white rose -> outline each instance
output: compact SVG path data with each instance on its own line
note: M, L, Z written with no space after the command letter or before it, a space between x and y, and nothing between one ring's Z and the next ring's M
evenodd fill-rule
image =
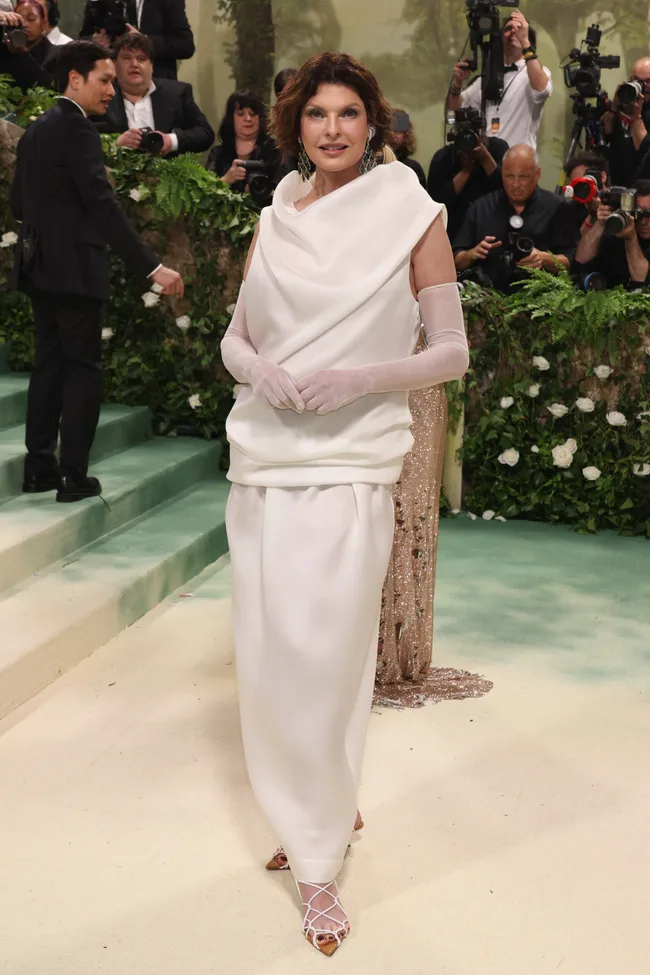
M233 303L226 308L226 314L231 315L231 317L235 309L236 305Z
M650 475L650 464L644 463L643 465L637 464L633 464L633 473L637 476L644 477Z
M155 306L159 303L160 299L160 295L151 291L149 291L142 295L142 299L145 307L150 308Z
M550 363L545 357L541 356L534 356L532 361L534 366L541 371L547 371L550 367Z
M501 464L513 467L518 463L520 456L519 452L514 448L508 448L499 455L498 460Z
M495 512L492 510L487 510L483 512L482 516L483 520L489 521L493 519L495 516Z
M572 454L575 454L578 448L577 440L570 438L565 441L565 446L570 450Z
M594 372L597 378L604 380L608 378L612 374L614 370L610 367L606 365L600 365L594 368Z
M540 447L539 449L538 445L532 445L531 448L530 447L532 453L538 454L540 451Z
M511 396L505 396L500 401L500 407L503 409L507 409L514 404L514 398Z
M501 522L505 523L507 519L503 516L499 515L500 516L496 516L495 521Z
M5 248L12 246L16 244L18 240L18 235L14 232L8 232L3 234L0 243L0 247Z
M626 417L621 413L617 411L612 411L606 416L608 423L612 426L626 426L627 422Z
M594 411L595 407L595 402L589 397L579 397L576 401L576 405L578 409L582 412L589 413Z
M477 519L477 515L473 513L469 512L467 512L468 516L472 521L476 521Z
M140 202L142 198L141 190L135 188L129 191L129 197L136 202Z
M194 411L202 405L201 403L200 394L196 393L188 398L188 404Z
M157 283L153 283L151 287L150 291L158 295L162 294L164 290L163 286Z
M102 340L109 340L113 337L114 333L111 328L107 327L102 329L101 336Z
M546 409L556 418L561 418L565 416L568 412L568 408L564 404L558 403L554 403Z
M562 444L552 448L553 464L561 468L567 468L571 466L574 454L566 444Z
M595 466L588 466L583 469L582 473L585 478L590 481L595 481L600 477L602 472Z
M538 384L531 384L527 391L527 395L532 398L535 398L539 396L541 386Z
M185 331L189 328L191 324L191 319L187 314L176 319L176 323L177 327L183 331Z

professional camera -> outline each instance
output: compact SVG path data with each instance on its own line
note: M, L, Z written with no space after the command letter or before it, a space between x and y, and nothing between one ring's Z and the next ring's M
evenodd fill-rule
M0 25L0 43L5 43L13 52L22 52L27 48L28 38L24 30L20 28L11 28L4 25Z
M519 8L519 0L494 0L490 2L486 0L466 0L467 19L470 31L477 35L500 35L502 29L498 7ZM477 66L475 61L469 70L476 70Z
M584 176L578 177L565 186L563 191L566 199L575 201L586 206L590 203L598 196L602 189L602 176L601 171L594 169L586 169Z
M149 127L144 127L140 129L142 136L139 151L153 155L159 154L164 146L164 139L161 133L153 130Z
M112 40L122 36L127 31L128 17L127 0L89 0L88 10L90 15L92 34L104 30Z
M271 202L274 187L270 178L269 171L269 165L263 160L244 160L239 164L246 172L248 186L252 199L258 206L263 207L267 205Z
M482 79L482 112L487 101L499 101L503 94L504 86L503 37L498 7L519 8L519 0L466 0L466 12L472 57L466 59L469 71L477 71L479 61L479 49L482 55L481 75Z
M482 136L486 130L486 123L485 118L479 110L471 108L464 108L454 112L450 112L447 119L448 124L453 126L447 136L447 141L453 144L457 150L469 154L480 144Z
M578 94L584 98L598 98L601 94L601 70L606 69L620 68L620 56L602 56L599 51L602 34L599 25L591 25L588 29L580 48L572 49L569 55L569 62L563 66L565 85L569 88L575 88Z
M615 211L609 216L605 224L605 233L609 236L614 236L626 229L635 218L637 207L637 190L614 186L601 192L601 204L611 208Z
M517 266L519 261L529 256L534 249L534 240L530 237L520 233L524 222L522 217L516 214L511 216L509 222L511 229L508 235L508 246L499 251L498 257L508 283L525 278L527 271Z
M619 86L616 92L616 96L622 109L631 109L637 100L645 93L642 84L637 81L632 81L630 82L625 82Z

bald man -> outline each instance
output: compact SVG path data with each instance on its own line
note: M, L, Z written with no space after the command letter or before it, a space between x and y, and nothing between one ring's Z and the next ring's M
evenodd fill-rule
M574 255L578 237L578 232L567 204L561 196L538 187L541 171L536 151L525 143L510 148L504 157L502 169L503 188L487 195L473 203L453 243L455 261L458 272L476 268L476 278L501 290L507 290L513 281L525 279L529 269L542 269L554 274L563 268L568 270ZM534 244L532 252L522 257L518 256L517 243L519 237L531 238Z
M638 178L650 178L650 57L642 57L634 63L629 80L638 82L642 86L643 92L631 109L623 110L616 95L612 101L612 111L605 113L602 121L609 149L612 184L630 187Z

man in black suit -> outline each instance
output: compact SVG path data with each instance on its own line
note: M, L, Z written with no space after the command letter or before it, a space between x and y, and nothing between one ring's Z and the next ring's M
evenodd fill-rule
M101 400L101 328L103 304L109 296L108 244L134 273L161 286L165 294L183 294L183 281L177 272L163 267L151 251L144 245L118 205L106 173L99 134L86 115L104 112L114 94L115 68L108 52L93 42L81 41L61 47L57 62L58 86L64 96L28 128L18 144L16 170L11 193L12 213L21 224L11 285L30 295L36 324L37 348L28 396L24 492L34 493L58 488L57 501L76 501L101 493L100 481L87 475L88 460L98 420ZM54 456L59 432L61 441L59 467Z
M154 50L154 74L156 78L177 79L177 61L192 58L195 52L193 33L188 21L185 8L185 0L124 0L125 12L128 21L127 30L141 32L151 40ZM95 34L92 10L93 0L86 0L84 19L80 36L89 37L108 48L112 47L114 41L102 30Z
M143 128L150 128L163 136L163 146L160 155L171 156L186 152L200 153L209 149L214 141L214 131L194 100L191 85L169 79L153 79L153 45L145 35L129 32L119 39L114 49L118 89L104 117L92 118L100 132L121 133L117 143L125 148L140 149Z

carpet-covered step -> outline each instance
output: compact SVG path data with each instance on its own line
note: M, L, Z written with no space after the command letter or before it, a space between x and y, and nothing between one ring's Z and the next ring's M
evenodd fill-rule
M95 498L72 504L58 504L54 492L12 498L0 505L0 592L28 577L112 531L199 482L204 477L218 472L221 444L190 438L158 438L118 453L92 466L90 473L99 478L103 486L103 499Z
M103 405L91 456L91 465L117 452L147 440L151 435L151 414L147 407L128 407L116 405ZM24 445L25 433L24 425L20 424L0 431L0 499L20 493L22 488L25 449Z
M226 552L225 514L228 486L222 475L207 478L174 499L85 548L4 594L0 606L0 718L21 704L160 603L168 595Z
M0 430L5 429L24 422L25 416L29 378L27 374L13 373L0 374Z

